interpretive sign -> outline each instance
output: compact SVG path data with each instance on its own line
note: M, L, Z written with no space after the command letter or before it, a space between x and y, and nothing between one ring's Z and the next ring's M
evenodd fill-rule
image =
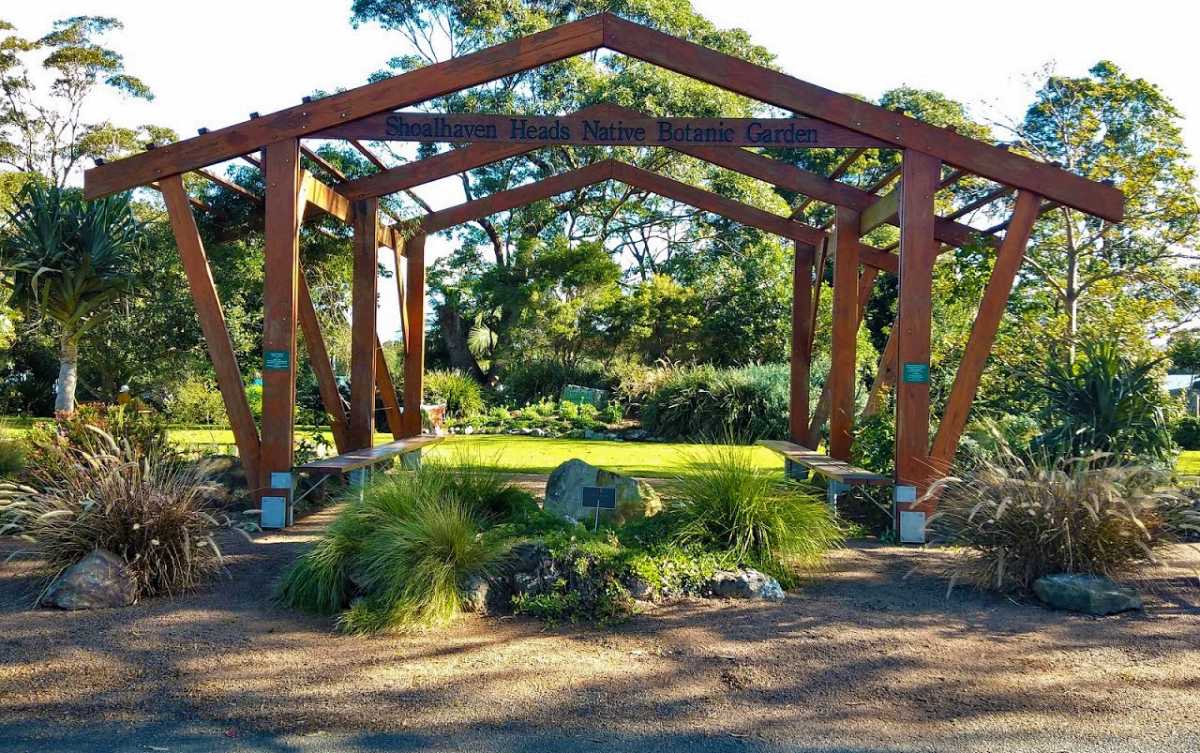
M616 509L616 491L615 487L592 487L586 486L582 488L582 507L589 508L607 509L611 510Z
M884 142L839 126L810 118L756 119L651 118L537 117L498 115L435 114L398 112L380 114L320 132L322 138L350 138L376 141L467 142L483 141L546 144L657 146L696 146L887 147Z
M285 350L269 350L264 352L264 370L276 371L277 370L288 370L290 366L289 352Z
M907 362L903 364L902 375L902 382L908 384L924 384L929 382L929 367L927 363L911 362Z

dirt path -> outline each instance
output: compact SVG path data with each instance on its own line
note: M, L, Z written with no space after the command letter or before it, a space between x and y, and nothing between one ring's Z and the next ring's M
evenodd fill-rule
M246 740L291 740L262 750L419 749L421 740L438 750L739 750L1182 751L1200 750L1200 593L1184 583L1187 570L1166 570L1145 614L1096 619L1053 612L988 595L959 591L946 601L944 580L911 571L943 554L860 543L833 555L828 571L777 605L695 602L659 607L616 629L553 628L525 619L466 619L447 631L428 635L369 639L334 635L331 622L278 609L268 600L274 580L329 519L323 512L287 531L227 543L230 576L196 593L119 610L73 613L27 609L36 586L27 560L0 564L0 733L0 749L25 750L11 733L91 741L95 750L117 750L134 738L95 736L94 728L177 730L183 723L200 725L200 747L187 748L181 731L177 750L251 750ZM1191 549L1179 551L1182 565L1198 565ZM12 548L0 543L0 563Z

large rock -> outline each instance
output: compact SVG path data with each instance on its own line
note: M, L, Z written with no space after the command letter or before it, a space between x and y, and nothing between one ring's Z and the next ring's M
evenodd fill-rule
M1054 608L1101 616L1127 611L1143 609L1142 599L1136 590L1119 584L1106 577L1093 575L1073 574L1055 574L1040 578L1034 582L1033 589L1038 598L1044 603Z
M463 590L463 605L465 610L484 616L506 614L512 611L512 601L513 591L511 577L499 576L494 577L472 576L466 583Z
M708 582L708 588L714 596L724 598L759 599L778 601L785 599L785 594L779 582L773 577L753 569L742 569L735 571L716 571Z
M557 467L548 478L545 497L545 509L577 521L587 522L593 520L596 513L594 509L582 507L582 489L587 486L616 488L616 511L601 511L600 515L620 524L628 520L654 515L662 510L662 501L650 486L635 479L594 466L579 459L571 459Z
M136 599L136 580L122 559L109 552L98 549L67 569L53 582L43 598L43 605L70 610L120 607L132 605Z

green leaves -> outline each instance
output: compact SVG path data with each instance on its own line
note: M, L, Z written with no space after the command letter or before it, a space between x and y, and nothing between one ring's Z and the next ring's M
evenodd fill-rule
M131 255L140 241L140 225L133 216L127 195L111 197L93 202L84 201L80 192L31 183L22 190L15 209L9 213L9 225L0 245L0 267L6 283L12 290L12 305L55 322L64 337L76 340L106 315L111 304L129 291Z

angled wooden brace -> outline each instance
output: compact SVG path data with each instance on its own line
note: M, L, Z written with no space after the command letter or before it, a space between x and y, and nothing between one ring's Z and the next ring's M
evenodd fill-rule
M999 249L961 360L942 419L934 439L930 455L943 472L948 469L953 459L997 331L1003 316L1010 293L1018 271L1023 261L1030 236L1039 212L1041 197L1029 191L1020 191L1017 195L1014 211L1004 239Z
M250 408L219 298L187 194L180 175L165 177L159 182L199 320L241 459L247 475L248 486L252 490L260 488L260 438Z

